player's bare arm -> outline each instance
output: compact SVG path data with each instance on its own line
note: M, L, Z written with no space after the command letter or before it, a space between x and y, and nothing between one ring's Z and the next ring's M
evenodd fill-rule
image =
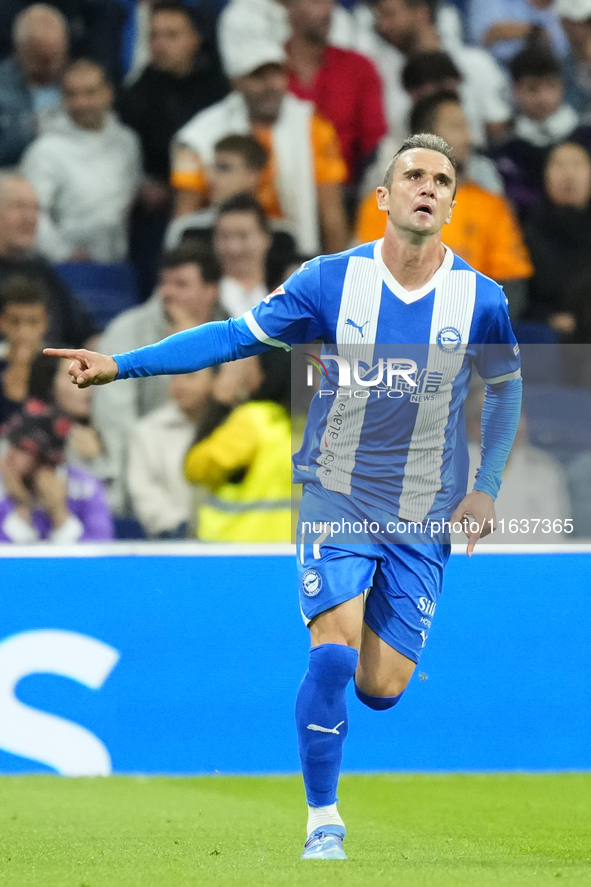
M92 385L104 385L115 380L118 374L118 366L113 357L84 349L63 349L45 348L44 353L45 355L72 360L68 371L72 379L72 383L78 385L79 388L86 388Z

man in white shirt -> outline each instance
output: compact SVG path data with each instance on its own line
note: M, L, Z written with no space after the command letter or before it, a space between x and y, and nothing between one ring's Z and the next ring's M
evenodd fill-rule
M22 170L35 189L39 198L41 213L38 240L39 251L53 262L92 261L105 263L123 261L127 254L127 218L141 179L141 159L138 137L128 128L119 123L112 113L113 91L101 66L89 60L79 60L67 68L63 82L65 112L57 116L50 127L29 147L22 161Z

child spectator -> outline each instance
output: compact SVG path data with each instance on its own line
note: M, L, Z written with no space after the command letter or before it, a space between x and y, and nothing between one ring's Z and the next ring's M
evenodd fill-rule
M289 541L291 533L291 491L290 359L286 353L278 349L272 349L252 358L224 365L217 376L213 388L214 409L228 418L208 434L204 418L201 439L190 449L185 461L185 475L190 482L204 485L210 492L210 497L198 510L198 536L202 541L249 542ZM246 402L232 410L238 395L249 398Z
M559 60L547 51L533 48L524 50L516 55L510 63L510 70L513 81L513 91L519 110L511 133L505 142L492 149L491 154L505 183L506 192L522 218L542 199L544 167L547 156L552 147L566 139L573 139L591 144L591 128L580 126L578 115L574 109L563 101L564 87Z
M142 525L148 538L186 538L193 516L194 490L184 477L183 464L186 453L194 439L210 396L214 374L211 367L197 372L173 377L169 385L169 402L141 418L131 429L127 475L127 484L134 512Z
M181 216L171 222L166 235L166 245L168 249L176 247L185 236L192 236L210 243L218 209L223 202L239 193L247 193L256 195L260 186L262 172L268 161L268 152L257 139L250 135L235 134L226 136L215 143L213 161L206 171L209 190L209 206L192 213Z
M19 411L28 396L31 370L36 359L44 362L44 357L41 353L48 324L47 303L47 293L42 282L36 278L19 275L15 275L5 280L0 286L0 334L4 339L2 354L0 361L0 425L6 422L15 412Z
M27 543L45 541L62 544L84 541L101 541L113 538L113 525L102 484L90 474L65 462L65 453L70 424L68 419L41 401L29 400L4 428L9 447L0 464L2 480L0 491L0 542Z

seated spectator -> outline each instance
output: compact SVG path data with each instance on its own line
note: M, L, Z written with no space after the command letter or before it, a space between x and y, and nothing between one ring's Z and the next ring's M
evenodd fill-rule
M591 158L585 147L572 142L565 142L552 150L548 157L544 173L545 199L543 204L531 212L523 228L535 269L530 288L530 305L527 318L548 324L562 334L574 334L577 322L573 313L573 285L588 264L591 251ZM589 290L584 297L589 301Z
M560 464L553 456L528 443L526 418L522 415L515 440L503 474L503 481L495 505L497 521L505 520L505 533L500 532L500 523L496 532L482 540L483 544L497 544L537 542L541 544L564 541L570 537L560 532L543 532L541 520L548 520L553 524L554 520L572 519L566 476ZM470 461L468 490L472 489L481 460L481 416L484 399L484 385L476 384L469 393L465 406ZM530 522L530 532L513 534L508 529L510 520ZM463 535L454 533L453 542L465 541ZM533 521L541 522L534 525ZM525 522L520 528L526 527Z
M309 254L318 252L321 244L325 252L334 252L347 248L348 236L341 186L346 177L346 168L341 156L336 133L331 123L318 115L311 105L288 93L283 48L273 43L242 44L241 56L234 58L233 67L227 71L233 82L234 90L226 99L199 113L177 134L174 148L172 182L178 190L177 215L193 212L208 201L207 165L212 164L215 144L226 135L238 133L254 135L269 152L269 160L263 172L258 196L269 218L282 218L289 222L299 250Z
M565 101L581 116L588 114L591 109L591 0L556 0L554 7L555 14L560 17L561 25L567 36L570 47L569 53L563 63L563 73L565 84Z
M64 16L71 47L71 58L89 57L101 63L115 82L119 82L122 74L121 65L123 29L125 25L126 13L120 0L100 0L100 4L93 0L52 0L51 7ZM3 0L0 4L0 60L10 54L12 42L11 37L17 17L30 5L30 0Z
M591 144L591 131L589 127L580 127L577 112L563 101L564 89L559 60L544 50L528 49L515 56L510 64L514 95L519 109L512 131L504 142L492 149L491 154L504 181L507 194L522 218L543 198L543 171L548 152L555 144L571 138Z
M300 99L311 101L322 115L332 122L339 138L342 154L348 170L347 184L356 184L387 131L384 109L384 100L381 80L375 66L365 57L353 51L330 46L328 39L332 16L336 5L335 0L290 0L287 4L291 34L286 46L290 91Z
M14 54L0 63L0 167L12 167L18 164L25 149L35 138L40 128L48 119L51 111L56 110L61 100L60 80L67 59L68 45L66 21L57 10L44 4L34 4L23 11L15 20L13 30Z
M0 542L29 543L41 541L63 544L85 541L101 541L113 538L113 526L102 483L85 471L69 464L64 460L70 421L42 401L28 400L20 412L11 419L4 430L9 447L0 464L2 483L0 494Z
M219 208L214 235L214 249L220 265L222 274L219 287L219 303L229 317L240 317L265 297L270 289L266 281L266 260L271 244L271 229L263 209L256 199L247 193L229 199Z
M533 270L518 222L508 202L503 196L486 190L472 178L472 167L478 171L482 159L473 153L470 129L459 98L454 92L443 92L418 100L411 114L411 128L413 132L431 132L443 138L453 147L458 166L456 201L451 220L442 233L443 242L477 270L504 285L512 316L519 317L527 302L527 281ZM360 242L375 240L384 235L386 217L378 208L375 193L371 191L361 204L355 237Z
M210 492L210 497L198 510L198 537L205 542L289 542L291 535L291 491L290 356L279 349L272 349L254 357L224 365L215 379L212 392L220 417L226 412L227 418L205 437L205 427L197 443L189 450L185 462L185 474L189 482L204 485ZM232 409L239 391L248 398L247 402Z
M106 453L101 437L92 423L92 404L95 388L81 389L71 383L71 378L68 373L69 361L53 361L53 366L49 371L46 366L40 367L37 362L32 368L30 386L30 394L53 405L71 421L66 450L66 460L69 464L80 468L90 473L104 484L108 500L111 507L116 504L116 500L112 495L111 487L115 478L115 470Z
M219 18L218 37L221 56L225 67L228 71L234 67L236 56L242 57L242 47L263 42L283 45L290 37L290 27L286 3L281 0L231 0L225 6ZM329 40L332 45L348 48L352 46L354 41L354 23L350 15L338 4L333 10Z
M564 57L568 51L568 42L560 23L555 6L554 0L471 0L467 7L469 35L472 41L481 44L492 52L495 57L503 63L507 62L528 43L535 42L551 50L560 57Z
M173 377L169 384L169 400L164 405L142 417L131 429L127 475L127 483L134 512L149 538L185 538L189 533L189 527L194 517L194 490L184 477L183 464L187 451L194 440L202 417L209 400L214 376L211 367L197 372Z
M4 338L2 353L0 360L0 425L4 424L14 413L18 412L29 395L31 371L35 361L46 363L41 352L48 323L47 305L48 297L44 285L39 279L20 275L13 275L0 284L0 334Z
M41 216L37 243L40 252L53 262L83 261L116 262L124 260L127 254L127 221L130 208L140 183L141 163L138 141L134 133L119 123L112 113L113 91L102 68L90 60L79 60L68 67L63 80L65 112L27 149L22 162L22 170L34 187L40 200Z
M219 207L230 198L240 194L249 194L254 197L258 192L262 172L268 160L268 151L251 135L230 135L220 140L215 147L214 163L208 170L211 203L209 207L173 220L167 230L166 245L170 249L182 242L199 242L213 249L214 227ZM271 242L266 261L266 281L270 291L286 278L285 269L296 262L295 240L280 220L268 220L271 231Z
M48 342L70 343L75 347L82 347L97 332L88 310L69 290L47 261L33 252L37 233L39 212L37 197L31 185L23 176L7 175L0 177L0 284L14 274L24 275L39 278L47 289L47 302L46 309L49 317L46 338Z
M407 122L413 100L403 85L402 72L410 57L419 54L429 60L432 53L442 54L445 49L445 58L451 60L451 66L436 70L432 63L428 76L436 81L431 87L431 92L450 87L460 92L475 144L479 146L485 145L489 138L498 138L505 130L512 113L505 96L507 77L489 53L479 48L455 42L451 48L443 45L435 16L435 4L428 0L376 0L371 5L373 16L372 27L369 33L361 36L360 50L367 52L376 64L383 80L389 131L398 145L408 135Z
M227 135L215 144L213 161L206 171L210 203L208 207L174 219L169 226L166 236L166 245L168 249L176 247L185 236L195 237L209 244L213 235L213 230L219 206L229 198L241 193L248 193L256 196L260 187L262 173L269 159L268 151L252 135Z
M225 97L230 90L230 86L223 73L219 61L213 52L203 47L203 42L190 9L175 0L159 0L151 6L149 39L150 61L136 82L122 89L117 105L122 121L136 132L141 142L145 171L149 182L143 186L141 194L147 203L168 198L170 173L170 143L175 133L198 112ZM160 189L161 194L156 193L155 186Z
M215 311L220 273L218 263L211 252L186 244L164 255L159 286L153 297L142 305L124 312L112 321L99 339L99 346L108 353L120 353L153 343L175 332L219 318ZM160 376L120 381L118 385L105 386L94 390L93 419L104 443L107 456L114 466L115 477L113 496L118 514L124 513L126 507L123 482L128 438L131 427L139 418L168 401L168 378Z

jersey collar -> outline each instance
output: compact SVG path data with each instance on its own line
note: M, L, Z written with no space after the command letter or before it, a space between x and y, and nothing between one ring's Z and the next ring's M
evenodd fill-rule
M443 262L431 279L418 290L410 291L406 290L394 277L385 264L382 257L382 250L383 238L375 242L374 251L374 259L380 271L383 280L386 285L393 293L397 297L406 304L410 304L422 298L433 290L449 272L453 265L454 259L454 255L451 249L444 245L446 251Z

